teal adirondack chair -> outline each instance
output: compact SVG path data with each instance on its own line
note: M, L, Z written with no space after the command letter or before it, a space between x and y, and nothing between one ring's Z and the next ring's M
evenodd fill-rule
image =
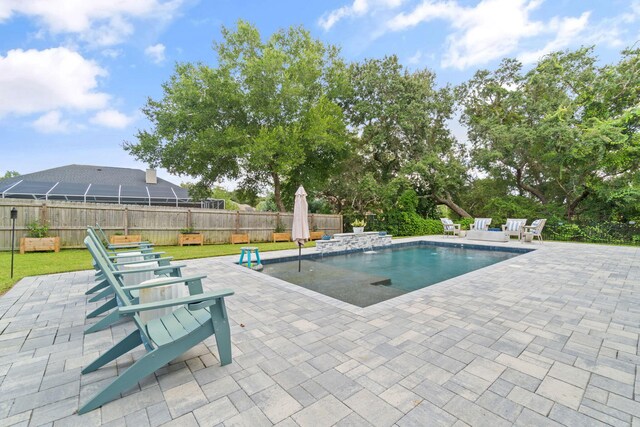
M118 285L123 287L122 276L129 274L133 274L143 272L153 272L156 276L177 277L182 277L181 269L187 266L183 264L173 265L167 264L149 268L142 268L123 271L118 271L117 266L123 264L113 264L100 250L101 246L88 236L85 240L85 245L87 240L91 240L95 244L87 247L93 258L97 266L106 266L115 278ZM97 316L122 305L119 296L115 291L113 284L107 280L103 270L100 268L100 279L107 283L107 288L90 300L92 303L97 298L102 296L109 297L108 301L88 314L86 318L92 318ZM123 318L117 310L115 310L85 330L85 334L92 333L106 328ZM125 292L128 299L134 304L138 302L138 292L134 290ZM102 257L103 263L98 263L98 257ZM129 266L132 263L122 263Z
M212 335L215 335L221 365L232 363L230 328L224 298L233 294L231 289L203 293L201 281L205 276L169 279L163 283L155 283L151 286L184 282L188 287L191 296L158 302L142 304L133 304L127 298L125 292L133 288L140 289L141 285L130 288L121 288L102 257L98 257L98 263L103 270L108 281L114 285L114 289L123 302L123 306L116 308L122 316L132 316L137 328L81 371L84 374L92 372L143 344L148 352L127 369L112 382L80 407L77 414L82 414L97 408L118 397L149 375ZM150 321L145 324L141 320L138 313L142 311L175 306L182 306L172 313ZM95 244L87 237L85 244L95 252Z
M153 245L151 242L147 241L134 242L122 244L110 244L108 236L97 222L95 230L96 232L104 243L107 249L128 249L140 247L152 247Z
M89 226L86 228L91 231L97 241L104 247L107 252L112 254L116 254L120 251L130 251L153 252L153 244L149 242L138 242L122 244L109 244L106 239L106 235L100 228L96 228Z
M92 227L88 227L87 232L88 235L96 244L97 249L107 258L121 266L128 263L121 261L127 256L123 252L109 251L105 248L100 238ZM168 264L171 259L167 257L163 258L162 256L165 252L152 252L152 248L143 247L136 250L134 252L139 252L145 261L158 261L160 265ZM96 274L97 284L84 293L88 295L96 292L107 287L106 281L100 277L100 271L96 268L98 271ZM108 290L106 294L101 293L92 299L92 303L109 295ZM129 263L137 263L141 261L132 261ZM133 248L129 248L128 251L134 251Z

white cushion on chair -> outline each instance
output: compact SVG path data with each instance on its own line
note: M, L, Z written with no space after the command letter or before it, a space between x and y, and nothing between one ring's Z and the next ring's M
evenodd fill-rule
M455 228L452 220L448 218L441 218L441 222L443 223L443 227L445 231L450 231L455 230Z
M519 231L522 226L522 221L518 220L507 220L506 225L507 232L508 231Z
M486 220L484 219L475 219L474 222L474 228L480 230L484 229L485 227Z

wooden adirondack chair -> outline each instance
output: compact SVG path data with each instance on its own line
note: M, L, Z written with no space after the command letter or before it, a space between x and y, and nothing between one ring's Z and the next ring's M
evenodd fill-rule
M158 286L182 282L188 286L190 296L176 299L144 304L134 304L126 297L126 291L146 287L142 285L127 288L120 287L116 278L105 263L104 259L99 256L98 261L108 281L113 284L117 294L123 302L123 306L117 308L120 315L132 317L138 329L136 329L82 370L83 374L92 372L143 344L148 352L122 373L112 382L80 407L77 414L82 414L97 408L114 399L134 386L141 380L212 335L215 335L221 366L232 362L230 330L224 299L234 293L228 289L203 293L201 280L206 276L167 279L163 282L154 283L146 286ZM150 321L146 325L142 322L138 313L142 311L175 306L182 306L172 313ZM85 239L85 244L95 251L95 244L89 239Z
M92 318L97 316L122 305L122 301L119 300L119 295L115 292L114 283L108 281L101 266L106 266L115 278L118 285L123 286L122 278L124 275L148 272L153 272L155 276L176 277L181 277L181 269L187 265L182 264L172 265L168 263L149 268L143 268L120 271L117 269L119 265L131 265L131 263L114 264L100 252L100 245L96 243L88 236L85 240L85 245L89 240L95 244L87 247L93 258L96 266L100 266L100 279L107 283L107 288L94 297L89 300L92 302L102 296L111 298L108 301L87 315L87 318ZM114 310L102 319L85 330L85 334L92 333L106 328L122 318L118 310ZM128 299L133 303L138 303L138 297L137 291L125 292ZM98 263L99 256L104 262ZM133 263L139 263L138 260Z

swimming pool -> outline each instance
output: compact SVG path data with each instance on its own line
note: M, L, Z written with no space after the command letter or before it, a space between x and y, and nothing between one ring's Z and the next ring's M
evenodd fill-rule
M265 261L263 273L360 307L366 307L437 283L511 258L527 251L523 250L489 250L479 247L470 248L463 245L431 245L423 244L408 246L394 246L389 249L376 250L375 253L357 252L327 256L308 256L302 259L302 271L298 273L298 260L292 258Z

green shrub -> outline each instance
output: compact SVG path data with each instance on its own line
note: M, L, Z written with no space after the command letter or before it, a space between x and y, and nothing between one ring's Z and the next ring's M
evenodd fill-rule
M389 233L395 236L408 236L425 235L442 234L443 230L442 224L440 220L429 219L423 218L416 213L393 211L384 214L382 219L376 226L376 228L385 230Z
M45 223L41 223L37 220L32 222L27 226L28 230L28 236L34 238L43 238L48 236L49 229L49 225Z
M276 226L274 230L275 233L282 233L286 231L285 227L284 226L280 220L278 220L276 224Z
M543 231L543 236L545 239L562 241L573 241L591 243L632 244L636 245L640 244L640 227L634 224L611 222L603 222L588 224L569 223L559 222L557 223L548 223Z

